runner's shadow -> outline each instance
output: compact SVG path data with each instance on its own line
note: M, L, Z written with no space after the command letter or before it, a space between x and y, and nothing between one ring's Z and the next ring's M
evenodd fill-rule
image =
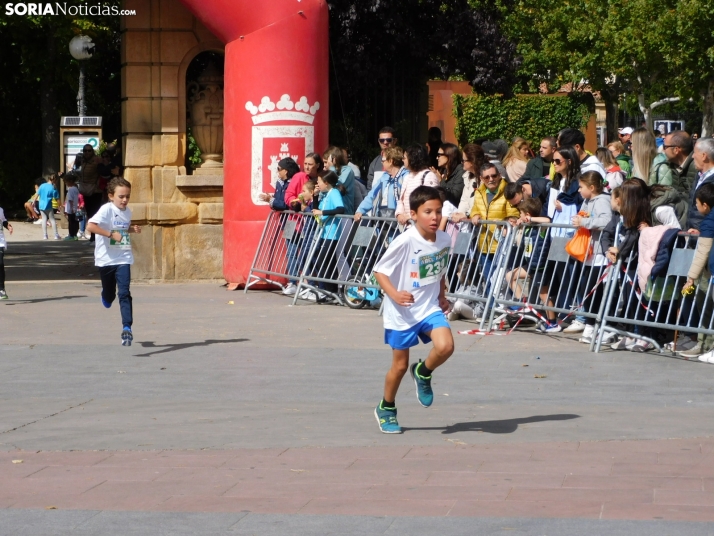
M215 344L235 343L248 341L249 339L242 338L240 339L214 340L206 340L202 342L185 343L175 344L157 345L152 341L148 341L140 343L143 348L162 348L164 349L153 352L149 352L144 354L135 354L135 357L147 357L159 354L167 353L194 347L203 347Z
M441 430L443 434L451 434L461 432L480 432L498 434L512 433L516 431L519 425L539 422L569 420L581 417L575 414L554 414L552 415L539 415L523 418L499 420L468 422L458 423L442 427L402 427L402 431L433 430Z
M9 306L14 305L30 304L46 302L53 301L73 299L82 298L86 298L86 295L69 295L71 296L50 297L46 298L42 298L23 300L13 300L5 305Z

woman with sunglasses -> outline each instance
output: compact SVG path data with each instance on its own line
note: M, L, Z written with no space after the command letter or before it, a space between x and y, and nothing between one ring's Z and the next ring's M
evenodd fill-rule
M441 179L441 185L445 191L447 200L456 207L459 205L464 187L464 182L463 178L464 170L462 162L462 153L456 145L451 143L443 143L437 152L438 169L431 168Z
M562 146L554 154L553 161L556 173L551 190L551 202L548 207L548 215L554 224L558 223L570 226L572 218L576 216L583 200L579 193L580 161L576 149L571 146ZM572 229L563 229L553 228L552 236L570 236L574 233Z
M474 191L479 185L480 177L479 179L480 169L486 161L484 152L480 145L472 143L463 146L462 159L464 172L462 178L464 184L460 200L457 206L457 211L451 214L450 219L452 222L457 223L468 220L468 216L471 212L474 200Z
M428 153L425 147L420 144L413 144L405 148L403 162L405 167L409 170L409 174L404 177L403 184L397 206L396 214L398 222L402 225L408 224L410 217L409 197L414 189L423 185L438 188L440 181L436 174L428 168L429 160Z

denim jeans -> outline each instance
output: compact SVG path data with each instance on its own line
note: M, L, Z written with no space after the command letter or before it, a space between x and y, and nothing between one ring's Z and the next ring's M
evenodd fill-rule
M132 299L130 291L131 267L129 264L121 264L101 267L99 269L102 285L102 298L108 303L112 304L117 295L117 287L122 321L123 326L128 327L132 327L133 319Z

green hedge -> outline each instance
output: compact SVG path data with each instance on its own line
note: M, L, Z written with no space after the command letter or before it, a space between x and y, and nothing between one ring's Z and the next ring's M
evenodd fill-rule
M453 94L454 114L456 118L456 136L462 146L467 143L485 139L493 140L500 138L510 143L514 137L520 136L531 142L533 147L538 147L542 138L549 136L556 136L560 130L567 127L582 128L587 124L594 109L594 102L591 94L572 93L567 95L520 95L510 98L499 96L463 95Z

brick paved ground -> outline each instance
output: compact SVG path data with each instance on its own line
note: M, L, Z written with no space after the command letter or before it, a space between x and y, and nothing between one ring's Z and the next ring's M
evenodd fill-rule
M380 435L372 414L389 359L381 340L381 322L374 312L315 305L290 307L284 297L266 293L229 293L215 284L134 285L136 345L128 349L119 346L118 309L104 310L98 303L98 286L89 270L86 283L14 283L33 252L20 247L7 289L13 299L0 305L0 534L474 534L714 534L714 488L713 387L714 367L659 355L606 352L595 356L570 338L522 333L507 337L457 337L457 353L435 376L436 404L427 411L416 404L413 387L406 382L398 399L403 436ZM33 263L35 279L50 279L48 269L72 279L78 267ZM76 243L44 246L68 253L85 246Z

